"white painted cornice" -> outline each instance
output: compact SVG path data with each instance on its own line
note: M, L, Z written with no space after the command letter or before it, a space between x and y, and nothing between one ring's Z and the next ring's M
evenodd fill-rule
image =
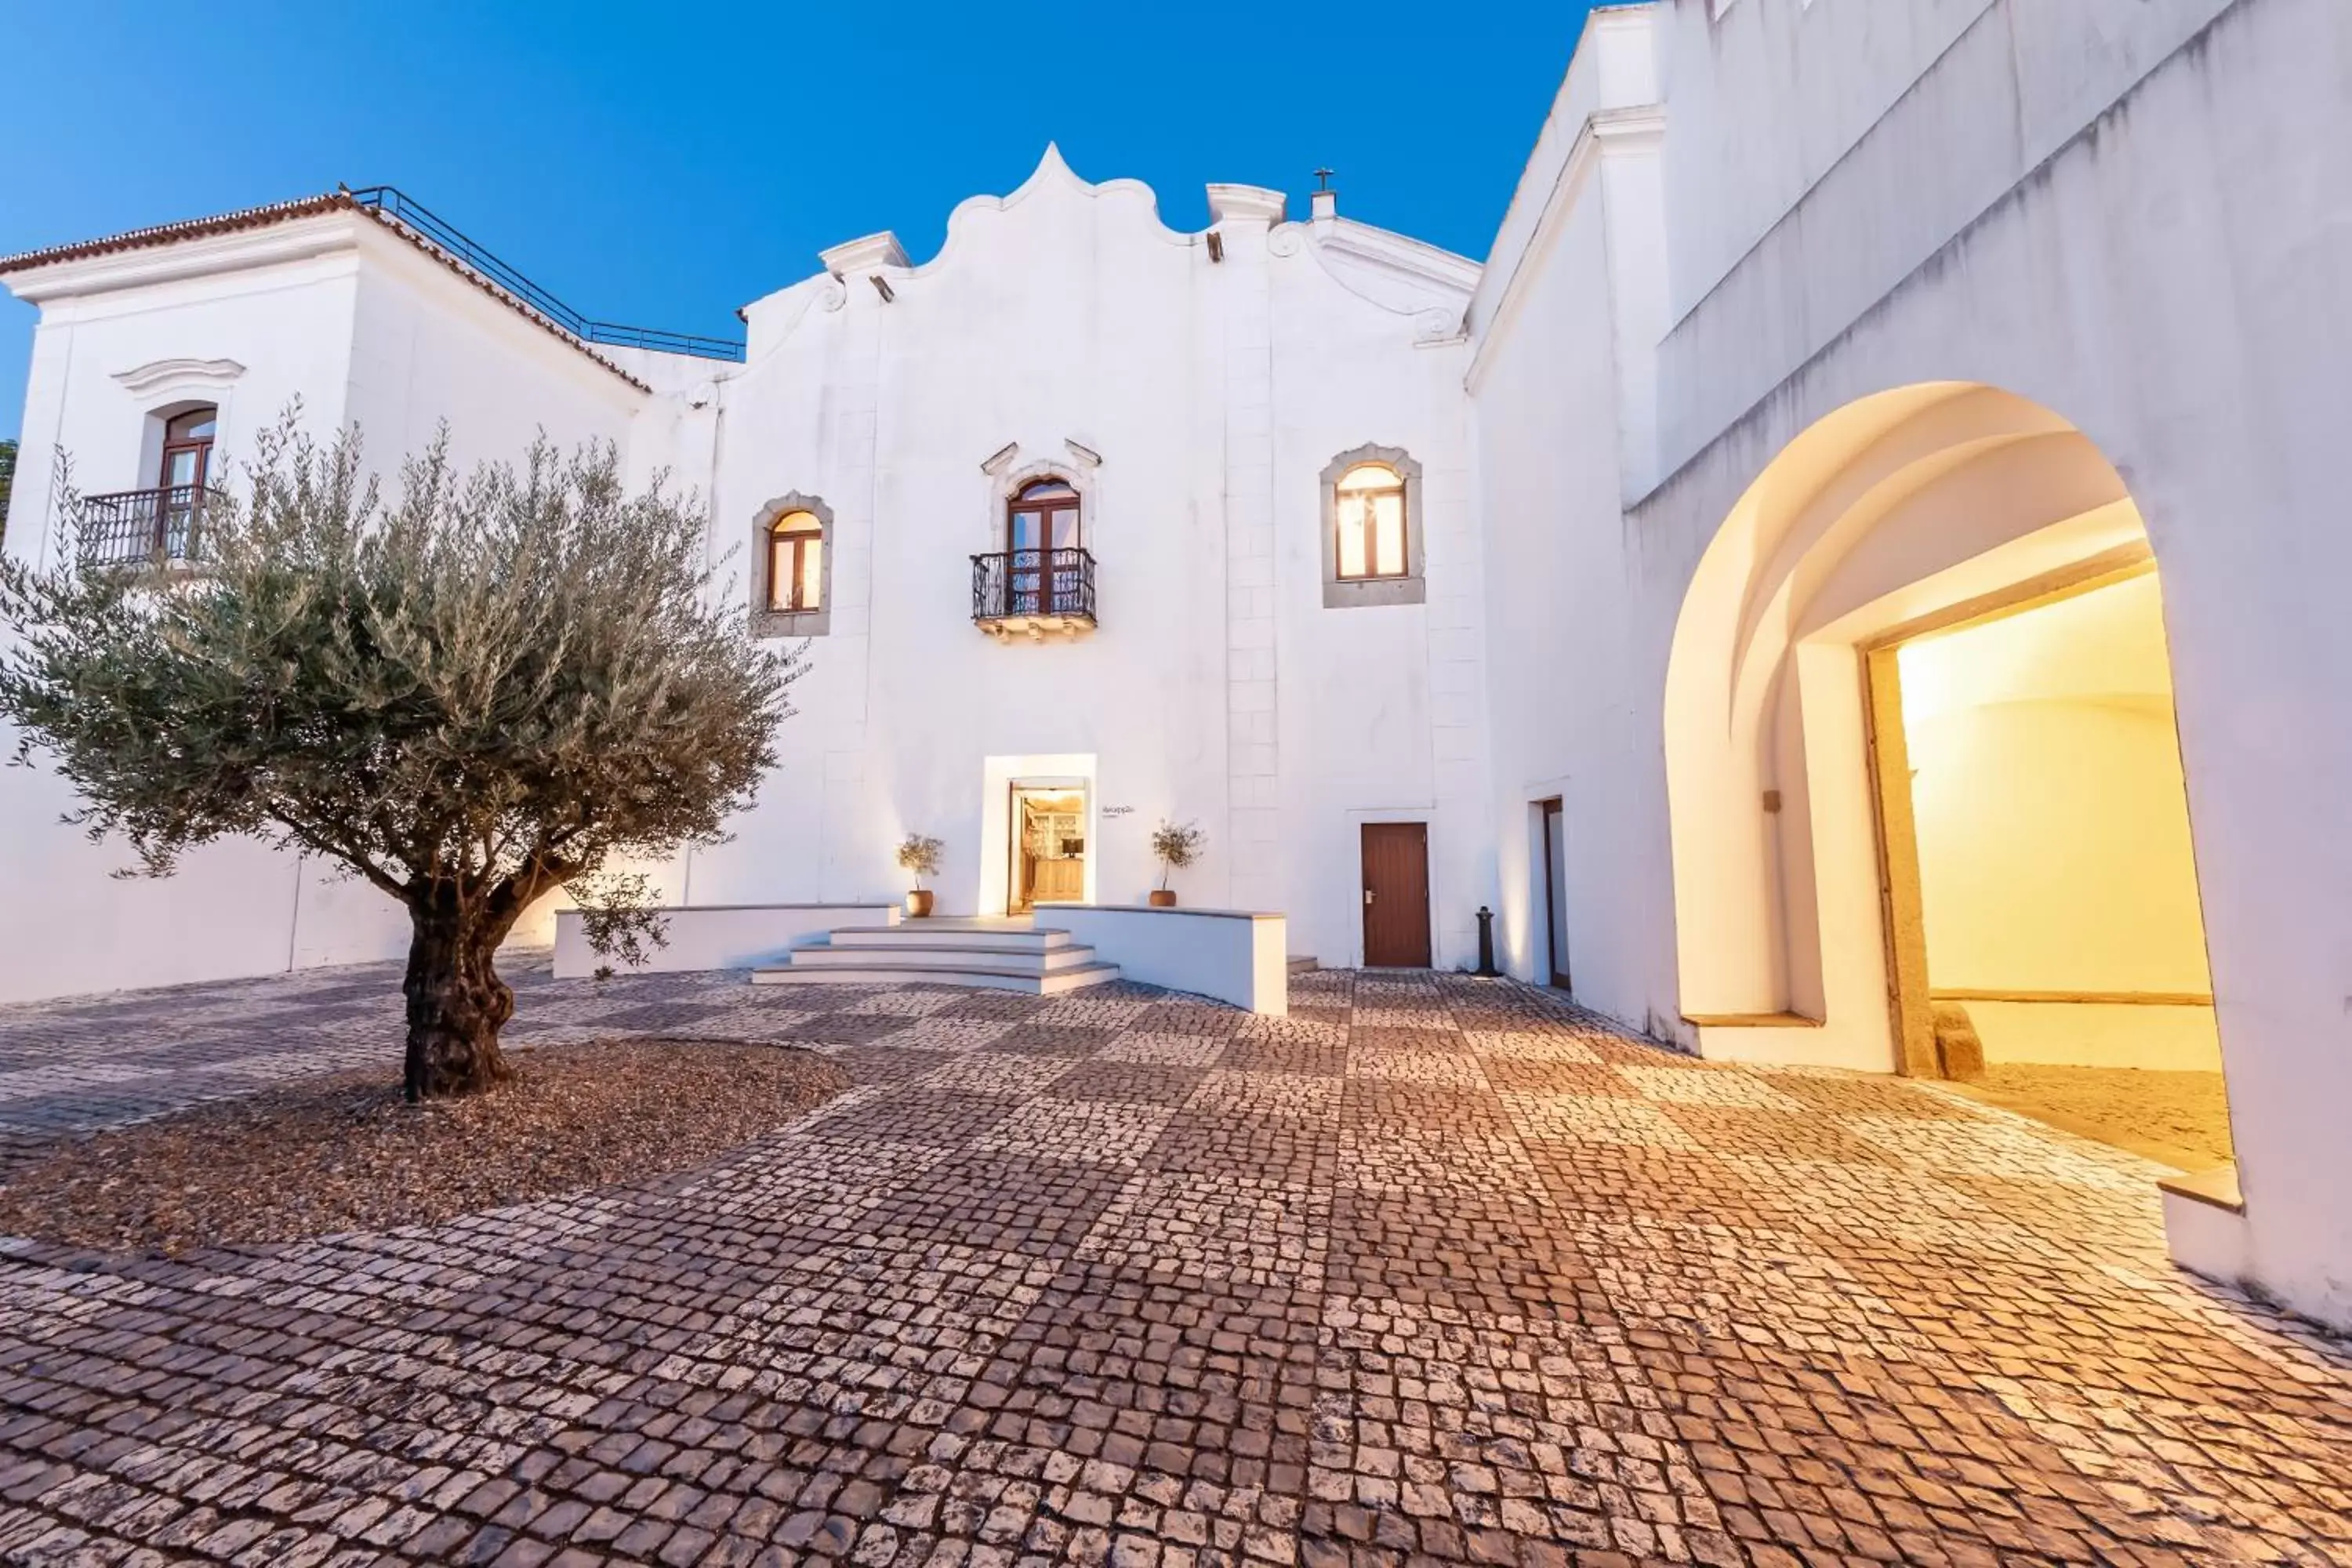
M1415 343L1433 343L1461 337L1465 312L1481 275L1478 264L1443 249L1372 226L1337 217L1286 225L1276 230L1269 251L1279 259L1309 253L1327 277L1349 293L1386 312L1412 318Z
M156 360L130 370L113 373L112 377L135 395L144 396L163 388L195 387L226 388L246 372L244 364L228 358L205 359L177 357Z
M909 265L907 256L894 233L887 230L844 243L820 252L820 258L826 270L836 275L848 276L869 271L879 268L906 268Z
M35 304L188 279L214 277L356 250L361 226L373 221L352 211L337 211L258 228L200 237L167 244L66 259L8 276L5 282L18 298Z
M1269 226L1284 222L1286 210L1286 195L1280 191L1244 184L1211 184L1206 186L1207 200L1213 224L1242 223L1262 223Z
M1361 267L1466 301L1480 279L1482 269L1475 261L1399 234L1348 219L1331 219L1310 226L1314 246L1326 258Z
M1073 197L1124 205L1135 211L1150 235L1166 244L1186 247L1197 243L1195 237L1169 228L1159 217L1156 194L1148 184L1133 179L1116 179L1097 184L1087 181L1069 167L1055 143L1049 142L1035 170L1013 191L1005 196L976 195L960 202L949 216L945 241L937 254L909 269L908 277L920 279L943 268L971 242L972 235L1013 219L1023 207L1032 203Z
M1484 323L1471 322L1476 347L1465 383L1474 395L1483 376L1490 346L1509 333L1524 303L1529 259L1545 255L1600 159L1615 153L1654 151L1663 140L1666 116L1662 103L1595 111L1582 122L1552 184L1528 240L1513 254L1498 287L1491 271L1483 287L1497 289Z

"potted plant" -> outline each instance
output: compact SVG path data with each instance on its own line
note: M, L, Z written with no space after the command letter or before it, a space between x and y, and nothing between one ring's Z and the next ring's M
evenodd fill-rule
M908 834L897 850L897 863L915 875L915 887L906 894L906 910L910 917L927 917L932 912L935 894L922 887L922 879L938 874L943 846L940 839L919 834Z
M1205 840L1204 831L1195 822L1179 826L1164 819L1152 835L1150 842L1153 853L1162 867L1161 886L1150 891L1149 901L1153 908L1173 907L1178 900L1167 885L1172 870L1186 868L1196 863Z

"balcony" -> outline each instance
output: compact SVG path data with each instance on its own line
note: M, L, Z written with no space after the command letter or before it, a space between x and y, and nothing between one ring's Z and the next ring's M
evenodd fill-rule
M1072 637L1096 627L1095 560L1087 550L1074 547L1050 550L1023 550L972 556L972 618L981 628L1002 640L1019 634L1039 641L1048 636Z
M203 486L179 486L87 496L81 499L80 536L84 563L97 565L193 564L202 557L205 513L219 493Z

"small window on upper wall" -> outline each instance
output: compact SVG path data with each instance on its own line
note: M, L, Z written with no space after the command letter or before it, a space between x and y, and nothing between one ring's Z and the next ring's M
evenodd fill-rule
M772 526L769 609L774 612L795 613L823 608L824 540L822 524L815 515L803 510L788 512Z
M1322 476L1326 608L1420 603L1424 599L1420 466L1401 449L1369 446L1340 456Z
M829 630L833 513L822 500L794 492L771 501L757 513L754 523L751 618L754 636L821 636Z
M1341 582L1408 576L1404 479L1387 464L1367 463L1352 468L1337 481L1338 575Z

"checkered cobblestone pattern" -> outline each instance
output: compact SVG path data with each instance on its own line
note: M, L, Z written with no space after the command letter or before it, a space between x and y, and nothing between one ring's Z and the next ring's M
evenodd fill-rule
M0 1560L14 1563L897 1564L1487 1564L2352 1561L2352 1361L2342 1346L2174 1274L2163 1261L2150 1166L1918 1085L1822 1072L1706 1066L1661 1051L1527 987L1427 974L1319 973L1295 983L1293 1016L1269 1021L1125 984L1054 1001L936 988L756 989L724 976L556 984L533 964L510 1045L635 1031L802 1042L843 1061L859 1085L805 1121L690 1174L388 1234L140 1261L0 1242ZM380 967L0 1012L0 1149L308 1070L387 1058L397 1025L396 975Z

